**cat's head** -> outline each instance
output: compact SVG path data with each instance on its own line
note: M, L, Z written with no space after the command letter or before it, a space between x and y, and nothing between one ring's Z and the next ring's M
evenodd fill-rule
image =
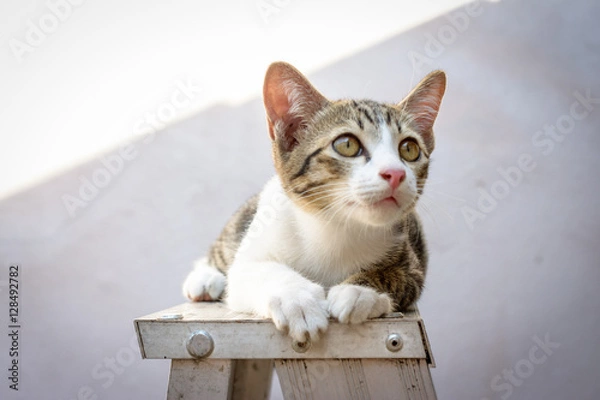
M385 104L367 100L348 100L330 101L320 94L300 72L286 62L272 63L266 74L263 93L269 132L272 141L275 166L283 186L290 198L303 209L329 220L356 220L366 224L379 226L395 223L414 207L426 181L430 157L434 147L433 127L445 89L446 79L443 71L435 71L427 75L399 104Z

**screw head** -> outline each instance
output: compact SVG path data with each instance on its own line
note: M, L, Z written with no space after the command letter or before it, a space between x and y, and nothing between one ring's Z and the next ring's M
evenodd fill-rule
M195 332L189 337L187 341L186 348L188 352L192 357L197 358L202 358L207 357L211 354L214 349L214 342L211 336L205 331L200 330Z
M166 314L164 315L163 315L158 318L159 320L170 321L180 320L183 319L183 315L181 314Z
M307 340L303 342L299 342L295 340L294 340L292 344L292 348L298 353L304 353L310 349L311 345L311 341Z
M392 333L387 337L386 342L386 346L388 350L392 352L396 352L402 349L403 345L403 341L402 337L398 334L396 333Z

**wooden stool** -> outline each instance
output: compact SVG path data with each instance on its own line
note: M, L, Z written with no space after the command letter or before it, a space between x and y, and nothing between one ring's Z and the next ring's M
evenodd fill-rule
M293 343L290 337L276 330L271 321L231 311L221 303L187 303L134 320L143 359L172 359L167 399L268 399L274 364L285 399L437 399L429 370L434 364L423 322L417 310L404 313L395 313L357 325L345 325L332 320L326 333L319 342L311 344Z

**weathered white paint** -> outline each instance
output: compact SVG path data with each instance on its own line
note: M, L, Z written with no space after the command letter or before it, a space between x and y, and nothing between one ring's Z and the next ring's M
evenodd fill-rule
M277 330L271 321L231 311L220 303L187 303L137 319L135 323L142 347L143 358L166 359L185 359L194 358L187 352L186 343L192 333L199 330L207 332L214 340L214 348L210 359L263 359L326 358L426 358L430 353L423 331L421 318L416 310L403 315L392 313L389 317L370 320L364 324L348 325L332 321L325 335L305 353L297 353L292 347L292 341L288 336ZM399 352L391 352L386 347L386 339L390 333L396 333L402 336L404 344ZM182 318L178 320L160 319L163 315L181 314Z
M276 330L271 321L231 311L221 303L187 303L137 319L135 324L143 357L173 359L169 381L168 399L268 399L273 369L275 364L285 399L379 399L383 398L406 399L436 399L435 392L429 369L432 359L422 319L416 309L403 314L395 313L357 325L348 325L332 321L327 332L319 342L313 343L305 353L295 352L290 337ZM200 330L211 336L215 346L212 353L203 359L194 359L187 351L186 344L191 335ZM403 347L396 352L387 349L386 340L391 333L401 335Z

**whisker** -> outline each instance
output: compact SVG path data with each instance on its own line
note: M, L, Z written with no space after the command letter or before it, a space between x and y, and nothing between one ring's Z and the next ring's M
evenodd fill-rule
M438 210L451 221L453 222L454 218L448 209L443 205L442 205L434 199L426 195L422 195L420 199L419 204L425 207L430 210L432 206L433 207L434 207Z
M427 205L423 203L419 203L417 206L419 215L425 215L432 223L435 228L437 233L441 232L440 231L440 228L438 222L435 218L433 214ZM422 229L421 226L420 229Z

